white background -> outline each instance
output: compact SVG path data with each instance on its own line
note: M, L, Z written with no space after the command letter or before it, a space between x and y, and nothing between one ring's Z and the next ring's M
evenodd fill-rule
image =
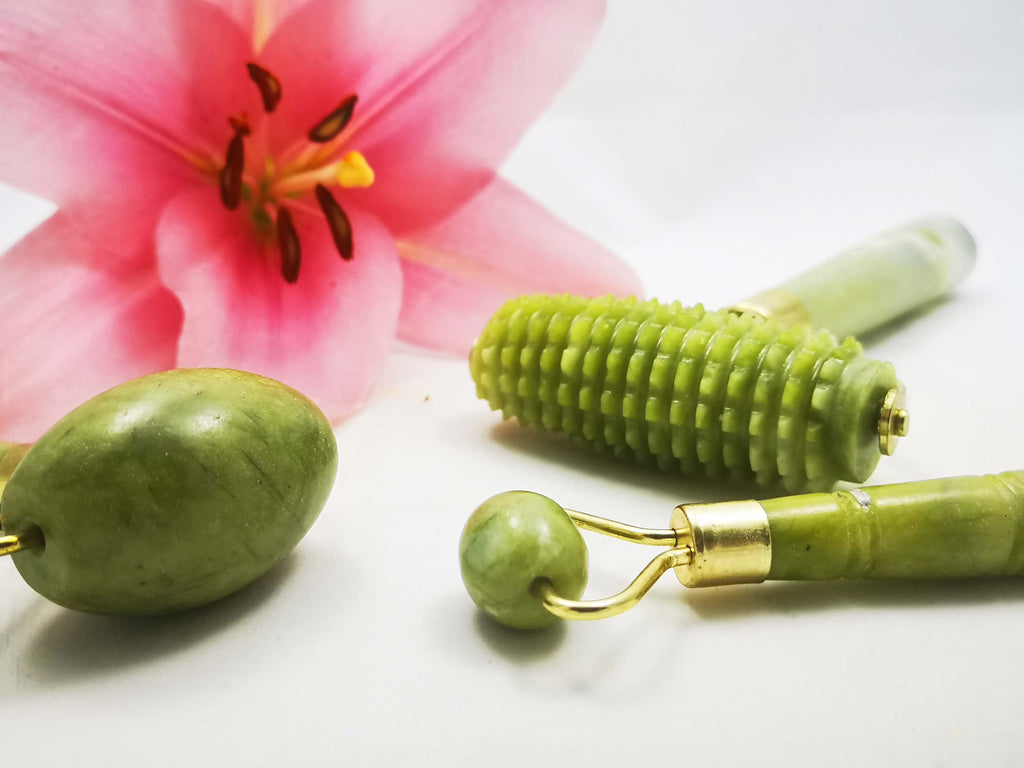
M293 555L262 581L221 603L180 616L143 620L85 616L50 605L21 582L11 563L0 563L0 761L11 766L208 765L585 765L1020 765L1020 686L1024 671L1024 582L772 584L686 592L669 576L629 615L531 635L502 630L479 616L460 585L456 548L464 519L484 498L511 487L538 490L576 508L660 527L680 501L730 496L730 491L610 462L505 424L476 399L465 362L406 350L396 353L370 406L338 430L341 472L321 519ZM980 244L978 266L951 299L866 340L870 356L893 361L911 397L912 434L871 478L876 483L1024 468L1021 340L1024 269L1024 7L1018 2L837 2L762 0L613 2L601 36L577 77L510 159L505 173L556 212L617 250L636 267L651 295L720 307L769 286L879 231L927 213L945 212L963 219ZM650 550L591 538L593 596L616 591L647 560ZM0 201L0 238L10 243L47 209L7 192Z

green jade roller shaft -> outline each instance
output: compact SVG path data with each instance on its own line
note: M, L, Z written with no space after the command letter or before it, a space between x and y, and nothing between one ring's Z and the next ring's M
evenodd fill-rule
M488 500L473 513L464 529L460 551L463 578L471 598L495 620L515 628L539 628L559 619L597 619L617 615L634 606L663 574L672 569L683 586L698 587L759 583L768 580L897 579L941 579L1024 575L1024 469L995 475L957 477L767 499L678 505L672 515L670 529L644 529L561 507L546 497L521 491L503 493ZM612 597L596 600L580 600L586 586L587 552L579 528L636 543L664 547L627 588Z
M736 311L753 313L795 325L827 329L838 337L868 333L881 325L938 299L947 293L967 276L974 264L976 248L973 238L961 223L948 217L930 217L881 234L824 262L772 289L760 293L731 307Z
M609 297L523 296L511 300L492 317L471 351L470 366L479 396L507 419L558 433L614 455L686 474L749 480L793 491L830 488L838 480L863 482L907 430L908 416L902 405L902 388L890 363L870 360L851 336L842 341L821 326L864 331L941 295L970 271L975 246L965 228L951 219L930 219L885 234L729 311Z
M872 487L850 491L811 494L760 501L770 529L771 561L767 579L816 580L846 578L886 579L891 578L947 578L1021 575L1024 571L1024 470L979 477L967 476Z

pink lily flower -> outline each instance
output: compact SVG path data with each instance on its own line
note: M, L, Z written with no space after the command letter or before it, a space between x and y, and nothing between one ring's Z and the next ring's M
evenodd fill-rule
M509 296L524 292L633 293L640 289L633 273L614 256L550 215L494 173L530 122L548 104L585 52L603 14L602 0L284 0L161 0L76 3L69 0L0 0L0 180L56 202L59 211L0 258L0 314L5 332L0 354L0 436L29 441L81 401L128 378L177 366L223 366L250 370L280 379L312 397L335 423L363 404L396 337L431 348L464 353L488 316Z

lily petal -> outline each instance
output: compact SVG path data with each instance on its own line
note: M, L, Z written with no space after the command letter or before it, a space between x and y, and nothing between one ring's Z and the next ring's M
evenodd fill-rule
M254 53L259 52L272 32L288 15L307 4L310 0L210 0L230 15L252 40L252 49Z
M349 210L355 236L355 258L347 263L338 255L323 217L292 209L293 219L301 247L301 264L296 284L283 280L277 238L261 241L242 213L226 211L218 202L215 190L199 189L184 193L169 204L157 228L157 251L160 274L185 307L185 319L179 346L179 366L220 366L248 370L281 380L312 398L335 424L363 404L384 363L394 337L401 298L401 273L393 240L373 218Z
M160 282L153 268L128 269L69 225L64 213L58 212L0 258L0 315L3 319L4 339L0 349L0 432L6 440L34 441L60 417L89 398L128 379L174 366L177 336L181 325L181 306Z
M187 184L202 177L201 163L222 155L232 131L226 122L227 114L259 106L258 95L244 73L250 43L224 11L194 0L107 0L97 3L69 3L56 0L0 0L0 89L4 94L4 108L0 112L0 180L48 199L67 209L83 208L77 225L102 242L116 236L124 250L135 250L152 232L161 204Z
M300 136L352 92L360 97L353 119L343 136L345 148L362 151L376 172L376 183L360 192L359 203L397 235L442 219L491 181L493 171L569 77L595 34L605 8L602 0L446 0L415 5L401 0L356 0L344 3L316 0L290 16L270 39L264 52L267 65L280 76L286 92L274 128L283 137ZM310 61L316 62L317 77L310 77Z
M412 343L458 353L466 353L490 316L511 296L530 293L570 293L587 296L643 294L637 275L610 251L563 223L515 187L499 178L459 211L438 225L400 237L398 247L402 260L404 295L398 336Z

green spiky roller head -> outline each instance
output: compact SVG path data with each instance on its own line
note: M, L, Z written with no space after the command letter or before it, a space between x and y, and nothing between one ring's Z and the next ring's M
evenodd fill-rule
M747 315L648 301L539 295L514 298L492 317L475 344L469 363L479 396L507 418L552 431L624 457L689 474L724 475L797 490L829 486L838 480L865 481L880 459L878 421L884 395L898 385L892 365L863 358L860 345L851 338L839 342L827 332L812 332Z

